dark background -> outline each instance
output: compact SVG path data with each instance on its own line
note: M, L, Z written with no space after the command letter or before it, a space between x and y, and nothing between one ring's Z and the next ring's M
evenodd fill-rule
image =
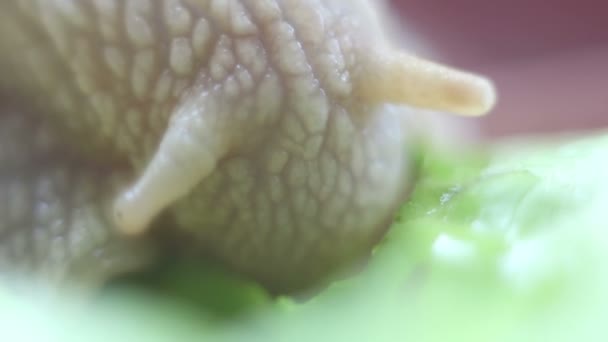
M510 135L600 129L608 126L608 1L592 0L392 0L390 4L399 10L401 22L426 39L439 54L439 59L443 62L487 75L495 81L499 92L499 103L495 111L488 117L482 120L482 128L485 135L492 137Z

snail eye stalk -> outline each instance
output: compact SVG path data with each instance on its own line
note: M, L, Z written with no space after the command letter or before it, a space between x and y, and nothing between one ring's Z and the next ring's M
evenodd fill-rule
M492 82L486 78L440 65L429 61L399 52L388 52L386 53L375 53L367 59L363 66L357 83L359 96L371 102L404 104L434 110L448 112L464 116L482 116L492 109L496 101L496 93Z

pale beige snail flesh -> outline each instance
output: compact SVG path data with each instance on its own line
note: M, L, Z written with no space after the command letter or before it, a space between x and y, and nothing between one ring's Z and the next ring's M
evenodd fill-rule
M139 250L162 212L171 223L162 227L189 241L187 248L198 249L275 290L301 289L369 251L390 223L411 182L406 147L412 135L401 111L388 105L399 104L472 116L484 114L495 104L493 85L485 78L452 69L397 51L386 39L371 1L317 0L18 0L0 3L0 133L19 135L0 140L0 157L7 161L0 168L0 208L6 212L0 223L0 231L13 231L35 255L30 266L58 254L50 267L55 281L78 277L84 268L102 280L115 272L137 268L146 253ZM40 169L34 178L2 171L11 167ZM14 245L3 240L0 249L13 264ZM30 141L53 141L53 150L46 150ZM43 202L56 209L49 212L23 208L38 207ZM46 140L19 138L27 134L51 137ZM15 218L28 214L31 219L17 225ZM85 190L95 194L73 202ZM43 162L52 156L52 174ZM40 198L41 185L50 193ZM42 267L22 267L32 273ZM8 128L15 121L22 131ZM75 173L79 181L69 182Z

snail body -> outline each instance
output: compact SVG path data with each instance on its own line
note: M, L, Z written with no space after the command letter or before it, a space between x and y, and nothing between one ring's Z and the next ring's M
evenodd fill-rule
M369 1L271 0L86 0L19 0L0 3L0 73L0 95L10 99L10 106L27 117L26 130L34 126L52 136L57 146L49 156L69 150L69 162L59 157L59 173L78 171L96 194L85 199L91 209L82 221L66 220L65 209L49 214L37 229L48 230L51 225L74 225L61 230L66 236L95 227L97 253L111 242L122 252L143 244L162 213L168 218L170 233L190 241L188 248L198 249L278 291L302 289L368 252L390 223L393 214L407 194L410 164L406 149L410 135L403 113L389 104L400 104L472 115L483 114L494 102L492 84L482 78L440 66L397 51L384 38L380 23ZM82 254L72 253L56 262L64 267L55 277L74 277L73 260L92 253L88 248ZM38 147L19 147L22 158L31 159L29 166L44 158ZM99 272L100 280L119 270L137 267L117 261ZM62 190L44 201L69 208ZM12 110L4 109L0 116L10 122ZM25 206L40 200L33 196Z

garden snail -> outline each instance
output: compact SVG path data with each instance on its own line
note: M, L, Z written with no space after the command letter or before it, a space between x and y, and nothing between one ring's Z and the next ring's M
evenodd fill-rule
M495 93L488 79L444 67L397 51L385 38L371 1L317 0L17 0L0 3L0 162L0 219L2 270L44 275L50 284L62 283L70 279L91 278L99 282L114 274L139 268L149 258L147 245L163 244L150 238L149 230L164 212L163 229L189 241L188 248L198 249L275 290L301 289L369 251L382 234L406 193L410 163L405 148L410 134L401 112L387 104L399 104L478 116L492 108Z

